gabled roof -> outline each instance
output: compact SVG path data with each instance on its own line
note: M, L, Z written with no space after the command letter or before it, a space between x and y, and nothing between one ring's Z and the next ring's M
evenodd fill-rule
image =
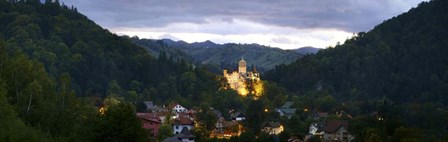
M180 138L193 138L196 136L192 135L191 131L186 127L183 127L179 135L177 136Z
M188 139L195 138L195 136L191 134L191 132L187 129L189 128L183 127L181 133L178 134L172 137L166 139L161 142L182 142L182 139Z
M188 118L184 117L180 117L176 119L174 119L174 123L172 124L177 125L194 125L194 121L193 121Z
M286 115L294 115L296 111L296 109L289 109L281 108L276 110L280 111Z
M144 101L143 103L146 105L147 109L154 109L155 107L155 106L152 101Z
M293 102L289 101L288 102L284 102L286 103L280 108L288 109L292 107L291 106L293 105Z
M343 128L348 129L348 122L340 120L330 120L332 121L327 121L325 124L324 131L328 133L331 133L335 132L342 127L345 127Z
M263 127L278 128L279 128L281 124L278 122L267 122L265 123L264 123Z
M138 118L145 121L148 121L156 123L161 123L161 121L159 117L158 117L153 113L138 113L136 114L137 118Z

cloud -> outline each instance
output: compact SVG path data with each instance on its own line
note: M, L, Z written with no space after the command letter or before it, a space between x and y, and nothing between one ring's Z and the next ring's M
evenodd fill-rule
M285 37L277 37L270 40L275 43L285 44L289 44L294 42L289 39Z
M412 7L417 5L421 0L372 0L368 1L362 0L295 0L269 1L245 1L235 0L217 1L195 0L104 0L61 0L68 5L74 5L81 11L96 21L107 27L162 27L169 24L176 23L206 23L208 19L217 19L231 23L236 19L241 19L259 23L280 26L286 26L296 28L334 28L352 32L356 32L368 30L382 21L405 11Z
M340 39L344 40L352 33L367 31L383 21L404 12L420 3L423 0L299 0L283 0L279 1L261 0L232 0L220 1L198 0L60 0L67 5L73 5L81 12L102 26L116 33L133 33L142 36L157 38L166 33L183 40L194 39L190 37L179 36L186 34L198 36L203 35L202 39L220 37L219 41L233 37L244 36L248 39L259 37L258 41L272 45L286 45L286 39L290 41L289 46L314 42L315 46L325 47L333 44L334 39ZM239 41L239 39L232 39L227 42ZM327 44L323 46L318 41Z

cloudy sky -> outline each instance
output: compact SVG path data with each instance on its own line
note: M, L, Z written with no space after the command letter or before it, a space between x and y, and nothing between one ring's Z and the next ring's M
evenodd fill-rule
M277 0L158 0L59 0L67 5L73 5L81 12L100 25L119 35L136 35L142 38L151 38L155 39L168 38L175 40L183 40L187 42L198 42L209 40L218 43L254 43L287 49L309 46L323 48L334 45L338 42L343 42L357 32L370 30L376 25L387 19L407 11L421 2L426 0Z

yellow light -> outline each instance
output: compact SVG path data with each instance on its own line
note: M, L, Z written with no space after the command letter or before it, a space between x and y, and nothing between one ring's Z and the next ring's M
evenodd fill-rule
M100 115L104 115L105 111L105 108L103 107L102 106L99 110Z
M305 107L304 112L308 112L308 109L306 108Z
M254 83L254 87L255 93L254 93L256 97L261 97L262 95L264 90L263 83L262 81L258 81Z
M266 112L268 112L268 109L266 108L263 110Z
M280 133L284 131L284 129L283 125L280 125L279 131Z

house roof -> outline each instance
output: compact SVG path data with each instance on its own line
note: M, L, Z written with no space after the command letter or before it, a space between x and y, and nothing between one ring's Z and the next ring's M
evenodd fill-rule
M276 128L280 127L281 124L278 122L268 122L264 123L263 127L267 127Z
M187 129L189 128L183 127L181 132L178 134L172 137L170 137L162 141L163 142L182 142L182 139L186 139L195 138L195 136L190 133L192 132Z
M286 103L280 108L287 108L285 109L290 108L291 108L291 107L293 104L293 102L289 101L288 102L284 102Z
M225 121L224 120L223 127L232 127L238 125L238 122L234 121Z
M182 130L178 136L180 138L193 138L196 136L192 135L192 134L190 130L186 127L183 127Z
M280 108L276 110L280 111L286 115L294 115L296 111L296 109L290 109Z
M339 120L330 120L332 121L327 121L325 124L324 131L330 133L336 132L336 131L342 127L345 127L343 128L348 129L348 122Z
M154 103L151 101L144 101L143 103L146 105L147 109L154 109L155 107Z
M138 118L145 121L149 121L157 123L161 123L161 121L159 117L158 117L153 113L138 113L136 114L137 118Z
M181 117L179 117L176 119L174 119L174 123L172 124L177 125L194 125L194 122L191 120L189 118L180 116Z
M183 106L178 103L174 102L175 103L171 103L169 106L170 109L171 107L171 109L175 107L177 105Z

